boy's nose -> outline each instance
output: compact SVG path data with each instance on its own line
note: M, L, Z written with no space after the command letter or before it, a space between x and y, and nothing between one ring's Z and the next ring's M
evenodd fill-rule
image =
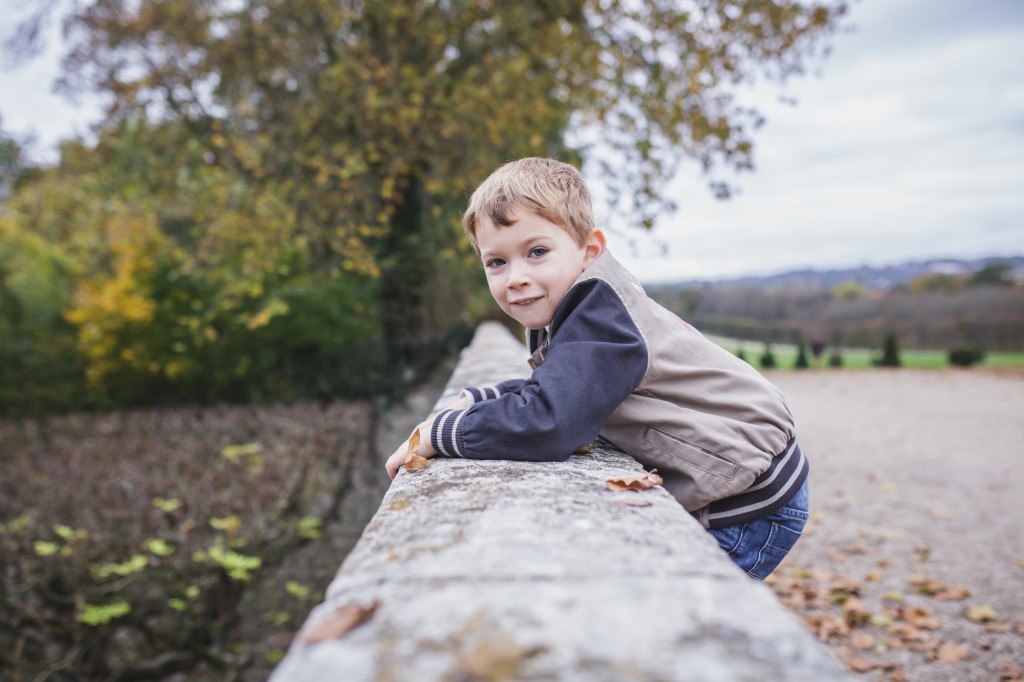
M506 287L513 288L518 288L528 283L528 278L524 270L520 267L513 266L510 269Z

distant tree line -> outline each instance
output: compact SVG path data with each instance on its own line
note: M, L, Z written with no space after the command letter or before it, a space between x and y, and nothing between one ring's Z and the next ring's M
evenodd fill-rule
M978 345L990 351L1024 351L1024 288L1015 284L1007 269L999 266L987 266L978 272L961 275L927 275L887 292L874 292L855 284L839 285L830 292L815 292L782 290L760 291L722 286L680 290L669 287L652 287L651 294L665 305L705 332L749 340L794 343L820 338L830 343L854 347L881 347L886 334L896 334L902 347L946 350L959 345Z

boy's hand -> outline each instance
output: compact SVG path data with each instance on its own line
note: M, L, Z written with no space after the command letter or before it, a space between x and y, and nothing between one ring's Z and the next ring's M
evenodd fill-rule
M386 465L387 472L392 481L396 476L399 470L405 463L409 455L409 439L401 444L397 450L388 458ZM420 456L428 459L437 455L437 451L433 448L430 438L431 419L421 423L417 428L420 434L418 452ZM470 405L468 399L463 395L449 406L449 409L460 410L467 409Z
M410 454L409 449L409 439L401 444L397 450L388 458L386 465L387 472L392 481L396 476L398 471L406 462ZM430 440L430 431L431 421L427 421L420 424L417 428L419 432L419 444L417 454L422 457L429 459L435 456L437 452L433 447Z

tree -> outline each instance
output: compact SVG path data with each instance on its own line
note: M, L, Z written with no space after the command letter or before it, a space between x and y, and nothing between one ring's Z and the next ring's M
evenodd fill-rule
M179 122L205 147L207 159L247 183L273 186L295 209L316 266L326 272L362 272L381 277L380 316L391 358L399 365L412 364L424 340L438 331L422 311L431 309L431 282L439 272L463 263L465 254L449 248L467 192L500 162L525 155L557 156L579 162L581 158L567 147L567 132L584 128L597 130L615 162L599 164L612 180L612 202L646 228L672 203L661 191L683 158L696 158L708 171L720 165L743 169L753 166L751 132L760 117L733 100L733 89L760 70L779 79L798 72L846 11L845 2L670 2L666 0L533 0L517 3L409 0L349 4L324 0L266 1L170 0L159 3L96 0L72 11L65 21L71 47L65 60L64 88L97 90L110 98L108 127L133 117ZM727 185L713 181L716 192L727 194Z
M887 333L884 340L882 356L877 363L883 367L901 367L901 362L899 352L897 336L893 333Z

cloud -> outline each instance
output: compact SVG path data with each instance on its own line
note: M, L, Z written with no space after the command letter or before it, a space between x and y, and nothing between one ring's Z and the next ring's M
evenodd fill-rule
M985 3L984 8L963 3L889 0L854 4L852 19L861 29L835 39L834 57L823 65L824 77L793 80L786 92L799 100L795 108L778 103L778 90L761 84L749 93L769 122L755 137L756 173L737 177L743 193L728 202L712 201L695 171L680 177L671 190L679 198L680 212L662 222L654 236L668 245L669 256L661 257L653 237L639 236L637 254L625 253L622 259L649 281L774 272L794 267L839 267L941 256L1003 255L1024 252L1024 97L1024 84L1018 64L1024 63L1024 2Z

